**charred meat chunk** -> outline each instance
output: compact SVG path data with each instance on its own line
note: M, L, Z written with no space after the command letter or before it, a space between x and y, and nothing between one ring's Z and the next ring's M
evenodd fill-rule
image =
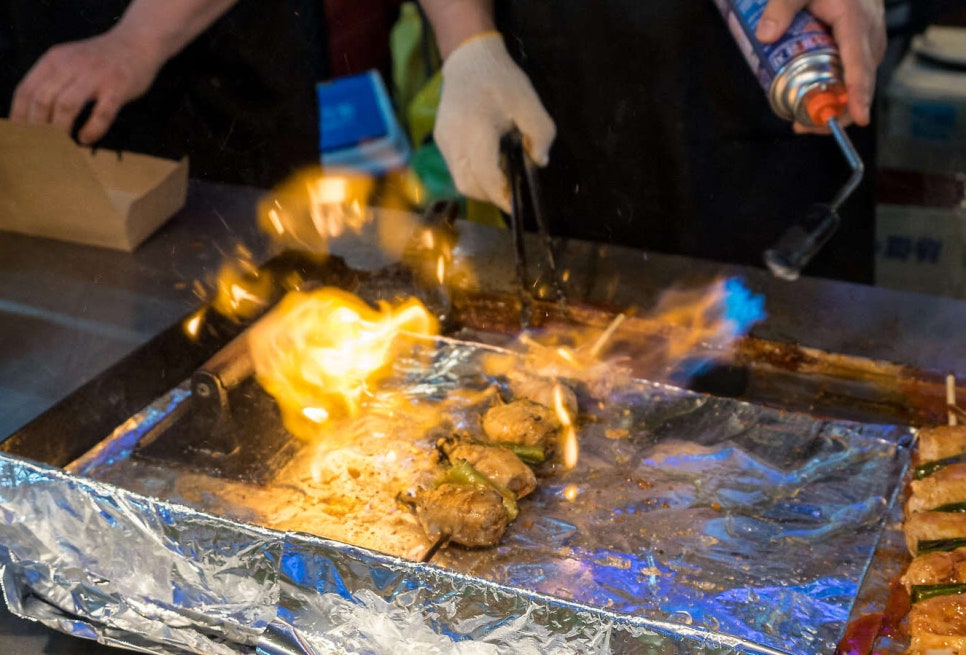
M966 452L966 426L935 426L921 429L919 433L919 456L924 463L943 459Z
M525 399L552 408L556 407L558 393L562 406L571 417L576 416L578 409L578 402L576 394L571 387L555 379L539 378L528 375L520 375L511 371L507 376L508 384L515 397Z
M966 514L940 511L926 511L912 514L906 520L904 524L904 531L909 552L914 556L921 555L934 550L947 550L952 546L966 545Z
M936 509L945 506L966 504L966 463L954 463L940 467L941 460L934 463L936 470L926 477L916 480L912 480L910 484L910 494L906 507L908 514Z
M494 489L476 485L444 483L436 487L422 492L417 496L415 509L417 518L428 536L434 540L443 539L469 547L494 546L501 538L510 520L503 498L499 492Z
M536 488L536 479L532 470L514 452L504 447L453 441L442 443L442 448L451 461L465 460L474 468L495 483L510 490L518 499L526 496Z
M901 580L910 593L915 585L938 585L943 584L950 585L966 583L966 548L957 548L951 551L939 551L923 554L914 558Z
M908 619L910 641L908 653L912 655L953 655L966 652L966 600L966 596L955 594L931 598L913 604Z
M491 407L484 415L482 421L484 433L491 442L515 446L539 447L547 454L555 449L561 424L554 410L529 400L522 399Z

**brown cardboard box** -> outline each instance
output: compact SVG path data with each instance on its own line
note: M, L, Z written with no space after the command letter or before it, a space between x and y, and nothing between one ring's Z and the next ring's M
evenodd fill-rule
M62 131L49 126L25 126L0 119L0 229L26 234L128 251L132 251L184 205L187 188L188 160L172 161L129 152L95 151L78 146Z

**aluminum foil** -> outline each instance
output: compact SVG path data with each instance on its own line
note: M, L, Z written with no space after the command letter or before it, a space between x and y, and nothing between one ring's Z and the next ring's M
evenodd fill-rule
M4 594L12 611L73 634L146 652L303 654L326 653L832 653L842 635L909 462L910 430L898 427L831 421L693 393L628 378L580 391L589 420L581 426L581 458L577 469L541 478L537 493L521 501L521 513L497 547L479 550L445 548L427 565L300 533L277 531L238 520L245 508L226 508L222 497L215 514L202 498L179 498L161 476L129 476L123 487L92 478L119 480L138 437L190 397L184 388L176 389L127 423L69 472L6 456L0 457L0 535ZM460 342L441 342L431 366L411 364L397 374L415 403L442 402L450 391L501 383L480 374L487 348Z

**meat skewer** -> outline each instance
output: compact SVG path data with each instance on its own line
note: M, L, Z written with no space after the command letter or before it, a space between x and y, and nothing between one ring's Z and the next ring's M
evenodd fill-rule
M906 519L903 527L910 552L914 557L902 579L912 602L908 618L910 645L908 652L913 655L936 654L952 654L966 652L966 461L966 427L952 425L921 429L919 436L919 453L921 462L915 469L906 506Z
M469 547L482 547L495 545L518 513L517 500L533 492L536 487L536 476L526 462L541 463L556 447L562 424L555 411L544 405L528 399L520 399L492 406L482 417L482 430L489 443L475 442L464 436L450 434L437 441L437 447L451 465L434 487L417 491L411 507L426 534L434 543L423 559L428 560L445 544L454 543ZM576 398L571 390L572 402L576 407Z
M555 412L547 406L523 399L504 404L496 405L488 410L483 417L482 425L485 436L493 443L511 446L523 446L541 449L545 455L552 453L556 449L561 423Z
M495 490L472 485L445 483L417 495L415 509L417 518L428 536L437 541L444 537L448 541L471 547L493 546L502 536L510 519L501 495Z
M440 448L451 461L464 460L495 483L508 489L518 498L522 498L534 491L536 487L536 478L531 468L508 448L450 439L440 442Z

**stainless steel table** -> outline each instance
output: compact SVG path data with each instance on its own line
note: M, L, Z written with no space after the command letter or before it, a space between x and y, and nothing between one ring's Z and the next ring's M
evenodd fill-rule
M226 254L242 243L260 260L270 252L254 226L255 205L260 193L252 189L192 182L187 207L132 255L10 234L0 234L0 440L197 307L200 302L192 291L193 281L215 275ZM932 371L966 371L966 302L810 278L793 283L774 280L765 271L584 243L567 243L562 265L570 269L576 296L621 305L651 306L662 291L685 280L706 279L717 274L742 275L751 290L765 295L769 318L754 329L754 335L767 340L795 342L833 352L906 364ZM120 651L60 634L11 616L0 608L0 652L27 655L46 653L106 655ZM473 258L488 288L507 289L514 283L508 232L466 223L460 227L459 251ZM357 268L380 266L386 259L369 240L348 236L334 242L331 249Z

